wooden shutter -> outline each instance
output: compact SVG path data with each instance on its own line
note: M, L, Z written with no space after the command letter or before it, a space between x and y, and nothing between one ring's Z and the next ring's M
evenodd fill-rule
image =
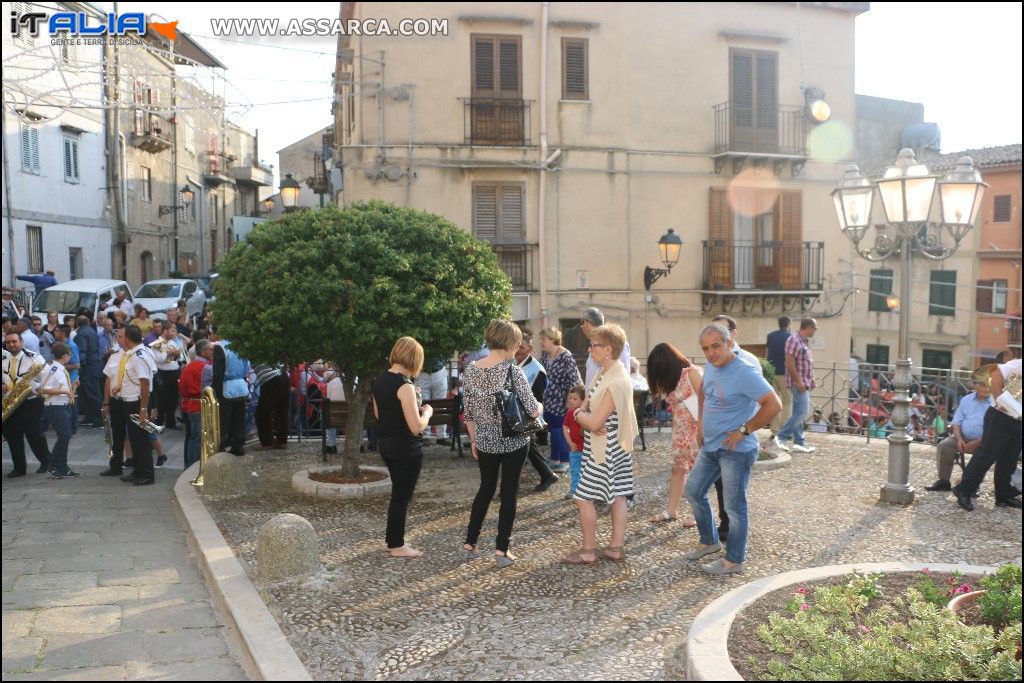
M562 98L568 100L589 100L588 89L588 39L568 38L562 38L563 81Z
M730 148L739 151L775 152L778 148L778 54L773 52L733 49L730 53Z
M34 129L22 122L20 131L21 135L22 163L22 169L25 171L33 171L32 154L31 134Z
M781 209L781 232L782 246L779 265L780 287L784 289L803 289L802 266L804 247L802 240L802 191L783 191L778 202Z
M755 87L756 115L755 128L766 130L777 130L777 112L778 108L777 95L777 54L769 52L756 52Z
M498 43L499 53L499 84L498 93L499 97L520 98L522 93L520 49L520 37L507 37L499 39Z
M733 258L732 251L733 215L726 188L709 188L709 217L707 253L706 257L707 269L705 279L708 289L733 289Z
M1010 222L1011 218L1011 195L998 195L994 197L994 211L993 222L1000 223Z
M976 291L976 308L977 312L992 312L993 304L993 292L994 280L978 280Z
M153 133L162 128L159 116L156 112L159 106L160 99L158 90L154 89L149 89L148 94L148 102L150 106L149 113L147 119L147 133Z
M63 140L64 162L65 178L67 180L73 180L75 176L73 171L72 152L72 141L65 137Z
M754 100L753 77L753 52L733 50L731 54L730 71L730 82L732 118L732 127L741 129L753 127L753 110Z
M500 199L499 210L498 243L522 243L525 239L525 217L523 197L523 187L519 185L506 184L499 186L499 195Z
M473 190L473 230L474 236L481 240L493 242L497 240L498 213L498 187L493 184L475 184Z
M471 94L472 98L522 98L521 62L521 38L517 36L501 36L473 35L472 40L472 74L473 86Z
M956 271L948 270L937 270L931 272L930 284L929 315L944 316L955 316L956 296Z
M495 75L495 38L485 36L473 36L472 40L473 48L473 59L472 63L473 77L473 86L471 94L472 98L497 98L497 91Z

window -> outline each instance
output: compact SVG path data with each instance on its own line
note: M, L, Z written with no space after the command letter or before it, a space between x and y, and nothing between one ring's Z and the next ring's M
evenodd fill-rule
M42 226L26 226L27 233L28 253L28 271L31 273L38 273L43 272L43 255Z
M1006 314L1008 284L1008 280L978 280L976 290L976 312L995 313Z
M866 360L867 364L889 366L889 345L868 344L866 352Z
M209 207L211 219L211 224L214 228L219 226L219 215L217 197L214 193L209 196Z
M76 183L80 182L79 163L79 139L65 135L63 139L64 173L65 182Z
M562 94L562 100L589 100L588 57L588 40L579 38L562 38L562 61L563 65Z
M929 315L942 316L954 316L956 312L956 271L946 270L931 271L929 305Z
M479 239L498 244L522 244L525 240L524 183L478 183L473 186L473 233Z
M39 129L35 126L29 125L22 121L20 131L22 159L22 170L29 173L40 174L39 141Z
M141 183L142 197L143 201L149 202L152 201L152 188L151 169L147 167L140 167L141 173Z
M929 349L922 349L922 368L929 369L933 369L950 370L952 363L952 352Z
M1000 223L1008 223L1011 219L1011 195L996 195L994 198L994 211L993 222Z
M82 252L82 248L78 247L69 247L69 265L70 279L73 280L83 278L82 265L83 261Z
M890 269L872 269L870 273L870 278L868 306L869 311L887 312L890 311L887 301L887 297L892 293L893 277L893 271Z
M185 143L185 147L186 151L193 153L195 152L195 129L191 122L186 118L184 121Z
M522 94L521 37L512 35L473 35L471 39L473 47L472 76L472 98L520 98Z
M733 148L740 151L773 152L778 146L778 54L773 52L738 49L730 49L730 143Z

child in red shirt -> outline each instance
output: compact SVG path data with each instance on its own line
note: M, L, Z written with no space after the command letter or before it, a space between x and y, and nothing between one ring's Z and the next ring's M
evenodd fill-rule
M567 410L563 425L563 434L570 449L570 486L569 491L564 497L568 499L572 498L579 483L582 465L584 445L584 439L581 425L576 421L576 415L585 400L586 394L585 386L578 384L567 392L566 402Z

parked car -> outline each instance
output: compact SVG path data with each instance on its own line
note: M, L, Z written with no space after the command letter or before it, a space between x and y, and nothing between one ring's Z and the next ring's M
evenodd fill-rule
M207 275L194 278L196 280L206 296L206 300L207 304L211 304L215 302L216 298L213 289L219 273L212 272Z
M186 315L190 318L201 318L206 304L206 297L198 282L194 279L162 279L148 281L136 292L134 303L143 305L149 312L152 319L165 319L167 310L176 307L181 300L186 300Z
M48 310L55 310L62 321L64 315L75 314L82 308L91 309L95 320L98 315L99 305L113 299L118 291L124 289L127 300L134 301L132 290L125 281L100 279L78 279L57 284L48 288L35 297L32 304L33 313L40 316L45 322Z

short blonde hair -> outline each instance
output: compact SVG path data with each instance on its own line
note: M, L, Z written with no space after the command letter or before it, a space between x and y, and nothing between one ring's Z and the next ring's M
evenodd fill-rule
M617 358L621 355L627 341L627 337L622 327L613 323L607 323L594 329L592 333L591 340L610 345L612 349L612 357Z
M488 347L493 350L516 350L522 341L523 335L522 331L519 326L507 319L496 319L489 324L485 332L485 342Z
M397 340L390 353L388 359L390 364L395 365L400 365L410 370L412 376L419 375L424 363L424 350L420 343L411 337L405 336Z
M556 346L560 346L562 343L562 335L561 331L554 327L549 327L544 329L540 332L541 337L545 338L553 342Z

